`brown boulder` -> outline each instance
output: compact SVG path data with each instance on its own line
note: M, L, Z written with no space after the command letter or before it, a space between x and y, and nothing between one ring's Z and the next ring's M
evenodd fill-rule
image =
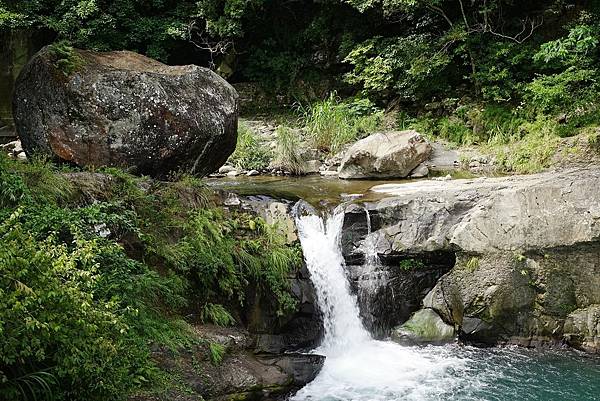
M13 103L13 110L16 128L28 156L39 154L81 166L116 166L130 169L140 174L162 177L175 170L200 175L211 173L220 167L234 150L237 138L238 94L228 83L210 70L193 65L181 66L169 66L135 53L126 51L99 53L55 46L46 47L36 54L24 68L16 82Z

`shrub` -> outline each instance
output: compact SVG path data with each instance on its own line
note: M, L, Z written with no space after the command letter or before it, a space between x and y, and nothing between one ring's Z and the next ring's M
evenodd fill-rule
M252 169L261 170L265 169L269 165L272 155L267 146L260 143L256 138L254 133L249 127L242 123L240 123L238 130L238 135L236 149L234 153L230 157L229 161L239 169L252 170Z
M9 218L0 223L0 330L3 340L0 345L0 393L7 399L28 398L19 382L23 378L43 372L56 380L60 387L52 386L55 397L60 400L67 399L111 400L120 398L134 387L136 380L147 380L144 372L149 371L148 348L137 331L140 308L145 307L146 294L155 294L160 298L159 284L162 280L143 265L128 259L117 245L99 238L89 238L75 233L72 242L62 242L57 234L50 233L44 240L36 237L24 221L28 218L22 209L17 209ZM47 379L26 390L36 397L45 395L50 385Z
M74 197L65 177L43 163L26 164L0 157L0 398L13 400L53 398L59 400L120 400L140 387L155 382L160 373L150 358L150 344L157 344L176 350L197 342L196 335L180 315L185 306L201 310L200 319L222 325L234 324L234 319L228 309L239 310L248 291L264 292L281 314L295 306L289 290L288 272L302 262L298 248L285 244L284 238L263 220L244 213L225 214L222 210L207 206L203 185L198 180L187 177L176 183L159 183L128 175L116 169L106 169L110 185L85 196ZM88 191L86 184L79 192Z

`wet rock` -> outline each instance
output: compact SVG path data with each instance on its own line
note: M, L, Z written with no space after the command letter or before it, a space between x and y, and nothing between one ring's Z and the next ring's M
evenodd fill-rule
M241 172L237 170L233 170L229 171L226 175L226 176L231 177L236 177L241 174Z
M138 54L126 51L102 53L74 50L71 57L77 68L67 76L58 67L57 57L50 47L45 47L31 59L22 71L15 85L13 107L16 128L28 156L38 154L82 166L120 166L141 174L164 177L174 170L200 175L206 175L218 169L235 149L237 131L238 95L229 84L210 70L196 66L168 66Z
M402 345L442 344L454 341L454 328L443 321L437 313L430 309L422 309L414 314L408 321L401 326L393 330L391 336L392 340Z
M392 131L373 134L355 143L346 151L339 170L339 177L345 179L378 178L400 178L407 177L413 169L428 158L431 152L431 146L417 131Z
M260 172L257 170L251 170L247 172L246 171L246 176L256 176L260 175Z
M159 367L176 375L185 388L184 392L177 388L168 389L168 394L147 397L141 396L130 397L129 401L154 400L168 401L173 400L250 400L259 401L280 400L314 379L324 364L324 357L319 355L290 353L284 354L256 354L250 350L251 336L245 330L238 328L221 328L210 325L194 327L201 344L174 352L164 347L155 349L152 356ZM225 351L221 361L212 360L209 344L218 344Z

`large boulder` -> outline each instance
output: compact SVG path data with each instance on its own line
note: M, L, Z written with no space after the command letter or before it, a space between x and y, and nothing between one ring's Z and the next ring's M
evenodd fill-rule
M345 179L384 178L403 178L408 176L416 167L427 159L431 152L431 146L417 131L394 131L373 134L353 144L345 154L340 166L339 177Z
M220 167L234 150L237 138L238 94L228 83L210 70L193 65L181 66L169 66L133 52L124 51L101 53L49 46L37 53L23 69L17 80L14 91L13 110L16 127L27 155L42 155L81 166L116 166L130 169L140 174L162 177L175 170L200 175L211 173Z
M390 196L382 200L365 204L361 214L355 206L347 208L348 229L343 234L342 243L347 260L364 260L365 244L370 244L370 253L375 253L382 262L402 263L403 257L418 260L426 267L435 267L429 260L436 254L454 265L422 299L422 307L431 316L433 312L446 324L455 329L454 335L467 342L488 344L511 343L532 346L551 344L567 344L587 351L600 352L600 200L597 189L600 185L600 168L590 168L548 172L527 176L390 184L375 186L372 190ZM405 327L397 333L402 340L427 341L430 333L413 321L407 326L420 328L407 333ZM403 301L396 302L395 310L401 311L405 306ZM370 222L370 230L360 229L366 220Z

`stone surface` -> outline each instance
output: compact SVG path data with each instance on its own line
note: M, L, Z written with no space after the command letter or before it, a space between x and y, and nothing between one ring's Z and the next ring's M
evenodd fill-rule
M304 172L307 174L317 174L320 172L321 166L322 166L320 161L318 160L308 160L305 164L305 168Z
M445 323L436 312L430 309L422 309L415 313L407 322L393 330L391 336L392 340L400 344L404 345L441 344L451 342L454 340L455 335L453 327Z
M129 168L136 173L162 177L174 170L200 175L205 175L217 170L234 150L237 136L238 95L229 84L210 70L193 65L172 67L132 52L115 52L101 53L73 50L78 59L76 70L67 76L57 68L56 57L50 47L45 47L32 58L22 71L16 83L13 105L15 124L27 155L39 154L83 166L116 166Z
M599 352L598 317L597 307L600 303L600 198L596 190L600 187L600 169L592 168L550 172L527 176L445 181L421 181L413 183L380 185L372 189L391 197L366 205L372 225L370 234L360 227L365 218L354 206L347 209L348 226L342 238L345 258L358 264L364 256L364 244L370 242L375 253L382 261L409 256L421 258L441 252L455 254L455 266L439 280L423 300L423 307L434 310L446 322L455 327L460 338L466 342L493 344L502 343L515 343L528 346L546 344L568 344L590 351Z
M319 355L290 353L284 354L256 354L251 351L251 335L241 328L222 328L210 325L195 326L198 338L202 340L199 345L174 352L164 347L156 348L152 355L160 368L177 375L179 381L185 385L186 390L182 391L176 387L169 389L169 393L155 396L132 396L129 401L170 400L245 400L262 401L281 400L294 391L311 381L319 373L325 358ZM219 344L225 352L222 359L216 362L212 360L208 344Z
M429 174L429 169L425 163L422 163L413 170L411 172L409 176L411 178L423 178L428 176Z
M232 171L236 171L236 169L234 166L228 165L223 165L225 166L221 166L218 170L218 173L222 174L226 174Z
M339 171L339 177L345 179L378 178L400 178L407 177L413 169L428 158L431 152L431 146L417 131L392 131L373 134L353 144L345 153Z

